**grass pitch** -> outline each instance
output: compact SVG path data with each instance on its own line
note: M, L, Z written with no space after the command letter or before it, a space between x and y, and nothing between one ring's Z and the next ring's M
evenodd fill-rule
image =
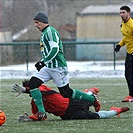
M127 95L128 95L127 85L125 79L121 78L115 78L117 79L111 78L92 78L94 79L88 78L84 78L86 79L70 79L70 84L71 88L73 88L78 89L82 91L87 88L93 87L97 87L100 89L99 96L100 101L102 105L101 111L102 110L108 110L113 106L119 107L124 106L126 106L130 108L129 112L122 113L120 117L116 116L108 119L88 120L71 120L64 121L57 117L51 114L47 114L48 116L48 120L44 121L36 122L19 122L18 120L19 116L26 112L30 114L31 114L30 107L30 103L31 97L30 97L26 94L22 94L18 97L15 97L16 93L12 93L12 84L17 83L21 85L21 79L15 80L17 79L11 79L1 80L0 95L0 109L4 111L6 113L7 119L6 123L4 125L0 126L0 133L132 133L133 131L133 103L122 103L121 100ZM58 89L55 86L51 81L47 85L52 88L56 90ZM92 106L89 110L94 111L93 107Z

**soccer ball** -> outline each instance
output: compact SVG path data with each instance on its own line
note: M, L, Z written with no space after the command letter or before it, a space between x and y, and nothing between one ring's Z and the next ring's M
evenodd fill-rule
M0 111L0 126L3 125L6 121L6 117L5 113L1 110Z

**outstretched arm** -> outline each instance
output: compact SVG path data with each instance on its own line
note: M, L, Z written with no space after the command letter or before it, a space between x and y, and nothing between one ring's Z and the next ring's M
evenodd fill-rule
M12 88L12 92L17 92L18 94L17 93L16 97L20 95L22 93L28 93L29 94L30 93L29 90L24 87L19 86L21 85L15 84L14 84Z

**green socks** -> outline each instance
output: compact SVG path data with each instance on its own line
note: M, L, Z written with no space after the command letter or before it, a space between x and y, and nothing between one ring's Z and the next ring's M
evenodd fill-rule
M94 102L95 99L93 95L90 95L85 93L78 90L73 89L72 99L73 97L73 99L77 99L86 100L90 102Z
M46 113L46 112L43 105L42 99L42 95L39 89L38 88L34 88L36 89L30 90L30 92L32 97L37 107L39 112L41 112Z

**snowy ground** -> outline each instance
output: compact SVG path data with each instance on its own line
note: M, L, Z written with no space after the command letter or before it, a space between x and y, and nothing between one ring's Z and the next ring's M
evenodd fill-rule
M79 78L87 78L108 77L119 77L124 77L124 61L116 61L116 66L114 71L114 69L113 62L91 61L84 61L80 62L72 61L68 61L68 66L70 78L74 77ZM1 79L16 78L21 78L23 79L30 78L33 73L35 70L34 63L29 63L28 66L28 70L27 72L27 68L26 64L17 65L3 66L0 67L0 75Z

